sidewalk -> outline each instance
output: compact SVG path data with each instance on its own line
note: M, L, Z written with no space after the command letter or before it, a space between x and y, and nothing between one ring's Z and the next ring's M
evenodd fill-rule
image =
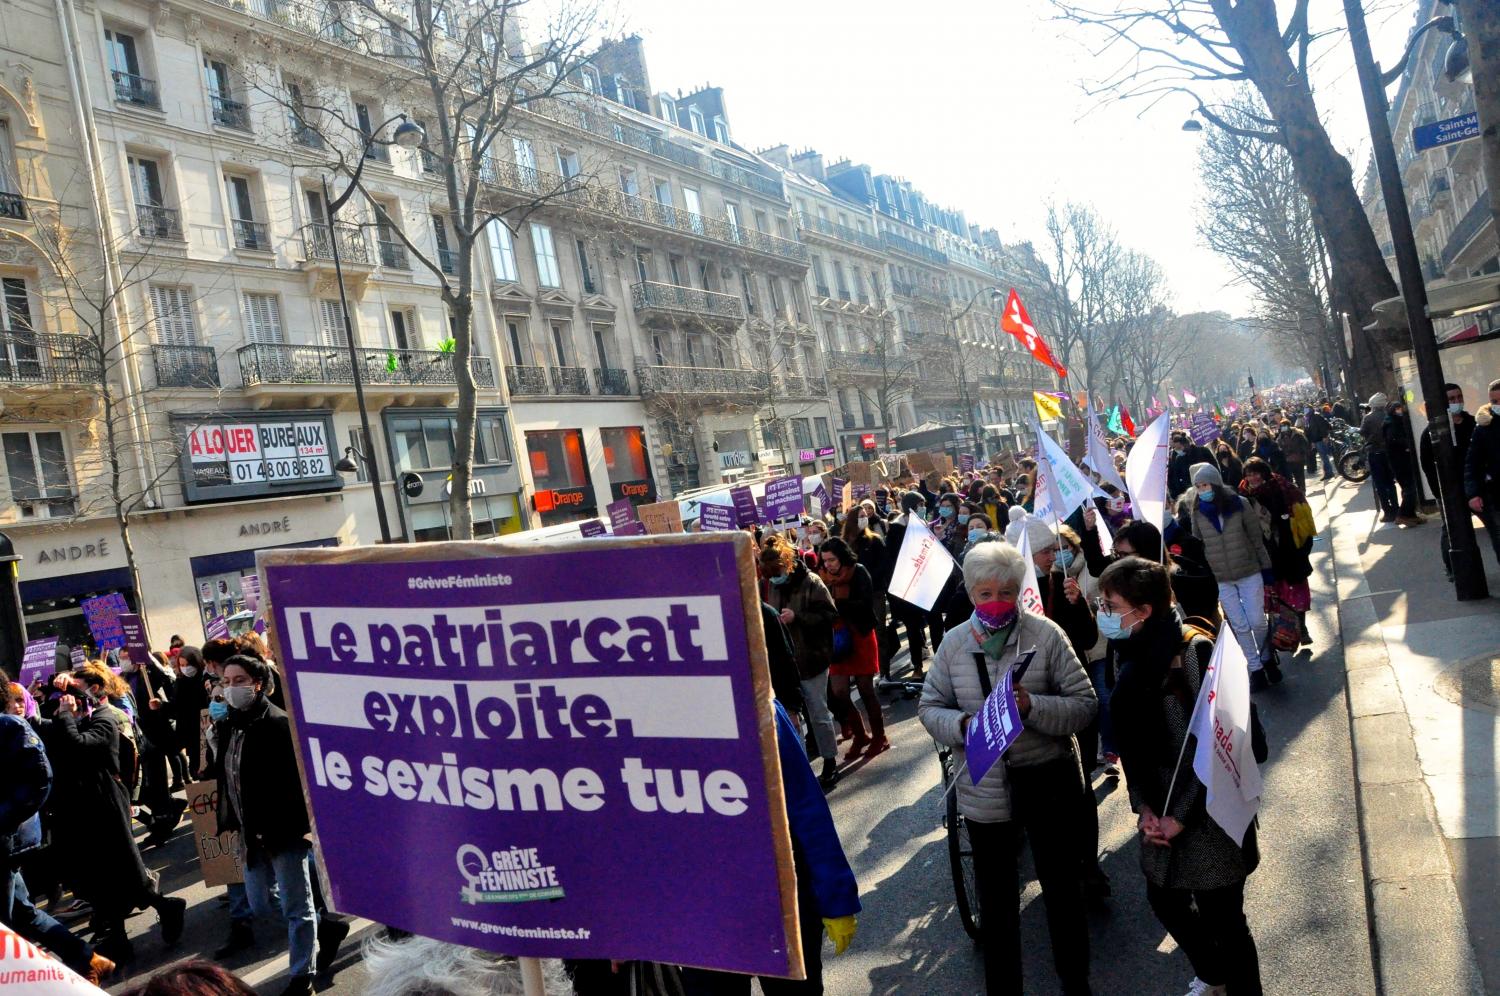
M1500 697L1496 693L1500 651L1500 598L1460 604L1445 579L1439 549L1440 520L1432 515L1425 526L1406 528L1378 522L1369 488L1342 483L1328 493L1324 508L1313 498L1317 521L1331 541L1338 577L1340 627L1344 644L1363 852L1378 982L1384 996L1438 993L1500 993L1500 911L1493 899L1494 882L1500 881L1500 814L1497 810L1497 773L1500 769ZM1500 595L1500 576L1482 530L1478 536L1492 594Z

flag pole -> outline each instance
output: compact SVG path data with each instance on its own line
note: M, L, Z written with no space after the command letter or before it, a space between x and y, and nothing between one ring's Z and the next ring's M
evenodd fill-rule
M1163 813L1157 814L1159 818L1169 810L1185 751L1188 739L1192 734L1204 696L1201 682L1199 692L1195 699L1195 705L1190 716L1174 769L1173 774L1163 806Z

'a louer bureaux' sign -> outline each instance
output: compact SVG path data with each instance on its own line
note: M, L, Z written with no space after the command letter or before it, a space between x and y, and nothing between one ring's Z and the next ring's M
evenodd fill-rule
M519 547L493 543L426 544L418 548L263 551L258 555L321 863L335 909L443 940L518 956L639 959L779 976L802 976L792 865L750 539L740 531Z

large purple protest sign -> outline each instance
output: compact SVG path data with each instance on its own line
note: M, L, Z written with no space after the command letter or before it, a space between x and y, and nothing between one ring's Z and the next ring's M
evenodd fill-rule
M616 535L620 535L620 528L628 523L639 521L635 505L628 497L606 505L606 511L612 528Z
M736 509L730 506L710 503L705 503L700 504L699 510L700 518L700 528L702 532L719 531L731 531L737 528L736 522L737 518Z
M820 480L813 490L808 494L818 502L817 509L817 515L825 514L830 510L831 502L829 493L823 483Z
M738 486L730 489L729 495L736 511L736 525L739 527L756 525L760 520L758 505L751 489L747 486Z
M219 615L210 619L205 627L205 633L208 639L228 639L230 635L230 629L224 616Z
M118 617L125 637L122 649L136 665L145 666L150 659L150 648L143 619L138 614L123 613Z
M959 468L962 473L972 473L975 469L975 457L971 454L960 454L959 459Z
M765 486L765 510L769 521L775 521L799 518L803 513L804 507L802 478L798 476L789 476L768 481Z
M1199 413L1193 417L1188 426L1189 433L1193 441L1200 446L1205 445L1218 436L1219 428L1212 416L1205 413Z
M84 600L79 605L96 646L101 652L123 646L125 638L119 622L119 614L129 612L129 607L123 595L116 592Z
M55 636L29 641L25 646L22 660L16 680L24 687L28 688L38 679L48 679L55 671L56 650L59 640Z
M793 874L750 539L737 533L658 536L603 545L579 540L545 547L453 543L401 549L260 551L259 556L317 848L333 908L437 939L512 955L656 961L760 974L797 975L800 963Z
M994 689L968 725L965 740L966 761L973 784L977 785L1001 758L1022 732L1022 720L1016 703L1011 673L1007 671L1000 683Z

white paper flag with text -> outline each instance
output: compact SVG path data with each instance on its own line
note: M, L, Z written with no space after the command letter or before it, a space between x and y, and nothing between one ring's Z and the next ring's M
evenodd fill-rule
M1116 467L1099 419L1091 413L1086 419L1088 429L1085 455L1082 462L1096 472L1104 483L1110 484L1123 492L1128 490L1125 483Z
M1044 520L1064 520L1086 502L1094 489L1092 482L1075 466L1057 442L1043 432L1038 424L1033 420L1033 429L1038 437L1037 458L1037 487L1033 515Z
M1252 749L1249 677L1248 663L1238 642L1226 628L1219 638L1201 685L1192 732L1197 742L1192 769L1206 789L1206 812L1236 843L1243 844L1245 832L1257 813L1262 792L1262 779Z
M1151 423L1139 436L1127 458L1125 477L1135 518L1162 529L1165 523L1166 505L1168 443L1170 432L1170 416L1164 413Z
M955 561L944 546L919 518L909 515L905 533L887 592L925 611L931 609L951 575Z

